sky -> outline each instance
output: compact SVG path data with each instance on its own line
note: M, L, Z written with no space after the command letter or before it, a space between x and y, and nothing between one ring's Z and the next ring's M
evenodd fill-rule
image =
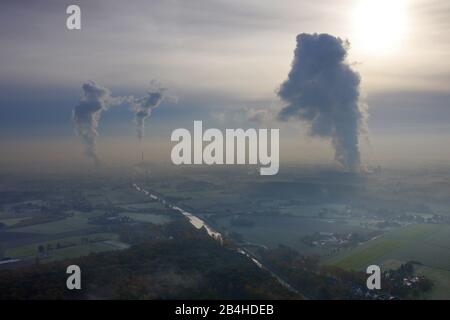
M450 3L446 0L349 0L331 1L277 0L220 0L44 1L17 1L5 0L0 3L0 145L2 152L0 163L52 160L57 161L85 161L71 118L73 109L82 94L81 85L91 79L110 90L113 96L145 95L151 81L156 80L166 87L174 98L164 100L147 121L144 143L150 154L158 154L161 159L167 159L166 147L156 148L167 142L173 129L181 127L192 128L192 120L203 120L212 126L249 127L256 125L250 118L255 109L274 113L284 105L276 93L290 71L297 35L301 33L326 33L350 41L347 61L361 76L361 99L369 106L368 133L362 136L361 151L364 161L374 164L415 159L419 161L446 161L450 155L448 144L450 136ZM124 159L123 150L139 149L132 112L126 107L113 107L104 113L99 126L98 149L109 161ZM308 136L304 123L280 123L271 121L262 125L280 128L286 156L297 161L332 161L333 156L328 141ZM82 13L82 30L70 31L65 28L66 6L78 3ZM298 154L292 152L292 143L299 150Z

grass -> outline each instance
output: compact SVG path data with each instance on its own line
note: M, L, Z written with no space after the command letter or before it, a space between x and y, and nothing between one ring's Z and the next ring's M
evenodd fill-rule
M347 255L342 258L337 259L333 264L342 268L347 269L359 270L364 268L373 263L373 261L378 261L384 256L396 248L400 246L401 243L399 241L387 239L381 240L375 240L370 242L351 251L351 254Z
M141 222L150 222L156 224L164 224L171 221L172 220L171 218L167 216L151 214L137 213L121 213L120 216L126 216L136 221Z
M125 210L152 210L157 209L155 210L160 210L164 208L164 206L158 202L136 202L134 203L122 204L118 205Z
M9 227L10 226L11 226L21 221L22 220L26 219L28 217L22 217L20 218L12 218L4 219L0 219L0 223L2 223Z
M345 207L344 205L334 204L325 204L323 205L298 205L286 206L281 209L280 208L280 212L287 214L316 217L318 213L324 210L331 210L342 211ZM331 217L334 216L334 211L330 212L327 212L327 217Z
M427 293L423 296L424 299L445 300L450 299L450 270L438 269L426 266L417 266L416 269L416 274L425 276L429 278L433 281L434 285L431 291Z
M47 261L53 261L66 259L71 258L88 255L92 253L95 253L115 250L119 250L121 248L102 242L93 243L74 246L53 251L50 255Z
M429 278L434 282L434 286L432 290L424 296L424 298L435 299L450 299L450 225L417 224L408 226L388 232L379 238L368 242L358 247L343 252L327 260L323 263L336 265L346 269L363 270L370 264L378 264L384 269L398 268L401 263L405 263L409 261L417 261L423 264L416 266L416 272Z
M380 266L382 270L394 270L399 268L404 262L399 260L391 259L390 259L383 261L383 262Z
M301 240L302 237L317 232L328 232L345 233L356 232L362 234L370 233L370 230L344 223L340 221L330 223L327 219L305 218L301 217L273 216L254 216L250 215L244 217L254 222L254 227L241 227L230 224L231 217L225 217L216 219L216 225L225 229L231 232L236 232L242 235L245 241L265 245L271 247L275 247L281 244L289 246L295 249L302 254L328 254L334 249L331 247L323 246L311 247L305 244Z
M418 224L408 226L390 231L386 233L382 236L374 240L369 241L362 245L352 249L344 251L328 260L326 264L333 264L348 269L352 269L359 270L364 269L367 265L375 263L382 264L383 261L391 259L403 261L414 260L429 263L431 258L430 251L435 257L440 248L436 246L431 246L427 244L427 240L438 232L442 226L425 224Z
M21 232L43 234L55 234L59 233L91 229L95 228L95 226L88 224L88 219L87 215L79 213L75 213L73 217L69 217L64 219L52 222L42 224L38 224L19 228L14 229L15 232Z
M5 253L6 256L14 258L26 258L33 257L38 255L38 247L41 246L47 247L47 245L51 245L54 249L50 253L51 258L55 258L62 259L66 257L74 257L88 254L91 252L105 251L114 249L114 247L107 243L102 243L102 241L113 240L117 240L118 236L112 233L98 233L90 235L73 237L68 237L44 242L40 242L28 245L19 246L8 249ZM92 243L84 243L81 239L88 239ZM56 249L58 243L65 248Z

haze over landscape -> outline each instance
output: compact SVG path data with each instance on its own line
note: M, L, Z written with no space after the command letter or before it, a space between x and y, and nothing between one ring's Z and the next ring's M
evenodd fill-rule
M168 144L171 131L200 119L214 127L255 127L255 114L279 112L285 104L276 93L289 71L297 36L301 33L328 33L350 42L347 60L361 77L361 98L371 108L368 123L370 143L363 137L361 144L363 161L372 165L409 162L416 164L445 162L450 154L445 146L450 133L448 103L449 71L448 4L444 1L396 1L395 6L381 0L375 5L368 1L325 1L318 5L307 2L290 1L274 2L195 1L188 4L178 1L152 1L150 5L136 0L132 6L121 2L100 1L83 4L84 18L82 32L70 32L64 28L65 16L59 13L67 6L64 1L45 1L23 5L8 0L2 4L1 22L3 31L1 89L1 144L8 152L2 158L2 163L27 164L34 162L79 163L83 161L71 119L72 109L79 99L83 82L92 80L112 91L117 96L145 96L152 80L156 80L172 90L177 99L167 100L152 114L156 119L147 129L146 149L162 161L168 161L168 153L162 150L149 151L157 146ZM108 110L99 126L100 140L99 146L111 161L135 161L140 152L136 141L133 115L127 106ZM285 161L333 163L333 152L329 147L329 140L307 138L307 125L300 123L280 123L271 119L269 125L282 128L281 138L289 147L294 146L298 153L281 152Z
M450 2L443 0L344 0L340 1L264 0L78 1L82 12L81 30L66 29L66 8L72 1L41 0L27 3L7 0L0 3L0 149L0 299L450 299L450 147ZM203 121L203 129L279 129L280 170L273 176L261 176L256 165L173 165L171 158L171 133L180 127L193 131L194 121ZM80 264L91 282L78 294L60 289L68 260ZM374 293L365 286L365 269L373 263L382 267L383 289ZM112 280L100 271L111 265L115 276ZM51 280L41 284L41 275Z

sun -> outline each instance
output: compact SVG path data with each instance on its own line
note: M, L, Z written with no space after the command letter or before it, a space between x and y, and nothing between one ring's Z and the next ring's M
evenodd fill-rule
M359 0L353 13L354 31L353 44L360 49L372 54L386 54L394 51L400 47L407 30L407 0Z

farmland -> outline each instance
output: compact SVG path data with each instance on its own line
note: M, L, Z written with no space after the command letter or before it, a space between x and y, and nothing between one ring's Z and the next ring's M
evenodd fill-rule
M371 264L376 264L390 268L393 261L404 262L415 261L421 264L416 269L417 274L425 275L435 282L434 290L429 296L435 298L450 298L450 290L447 290L450 279L450 251L448 246L448 242L450 233L450 226L446 225L422 225L412 225L396 230L390 232L374 240L368 242L356 248L342 252L326 261L327 264L333 264L347 269L362 270Z

